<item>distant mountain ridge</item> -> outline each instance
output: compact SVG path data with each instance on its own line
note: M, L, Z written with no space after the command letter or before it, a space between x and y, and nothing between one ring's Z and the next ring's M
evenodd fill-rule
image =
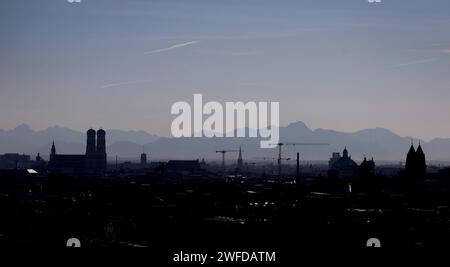
M341 152L346 146L354 160L359 161L366 157L381 161L388 161L397 162L404 161L411 142L411 137L402 137L389 130L381 128L366 129L351 133L347 133L326 129L311 130L302 122L296 122L284 127L280 127L280 142L312 142L329 143L329 146L283 146L283 157L294 158L297 151L303 160L317 160L324 161L328 160L332 152ZM214 150L227 149L238 149L240 145L244 151L244 160L253 161L257 158L266 157L277 157L279 149L259 149L259 139L251 138L182 138L178 139L166 138L161 138L145 146L146 151L155 151L159 157L168 158L174 155L178 158L218 158ZM450 139L435 139L429 142L421 141L428 160L439 161L450 161ZM227 159L233 159L238 156L231 154L227 154Z
M346 146L355 160L361 160L366 156L381 161L404 161L411 142L411 137L402 137L387 129L381 128L366 129L351 133L319 128L314 130L309 129L304 122L296 122L280 128L280 140L284 142L322 142L329 143L329 146L307 146L295 147L287 146L283 147L283 156L293 158L298 150L303 160L327 160L333 152L341 152ZM124 158L138 158L142 150L149 154L150 160L178 159L193 159L198 158L217 159L221 156L214 151L224 149L238 149L240 145L243 150L244 161L255 161L257 157L277 157L277 149L259 149L260 138L169 138L161 137L142 131L107 130L107 151L110 158L117 156ZM0 153L18 152L34 155L39 152L43 155L48 155L52 140L55 140L57 153L77 154L85 152L86 133L59 126L53 126L41 131L34 131L24 123L11 130L0 130ZM429 142L421 141L428 160L443 161L450 161L450 138L436 138ZM237 155L227 154L227 160L233 160Z
M39 152L44 155L48 154L53 139L57 146L57 152L61 153L76 154L85 152L86 132L77 131L72 129L59 126L51 126L44 130L36 131L32 129L26 124L22 124L11 130L0 130L0 153L7 153L14 152L30 154L34 155ZM158 139L158 136L142 131L133 131L111 130L107 130L107 145L109 146L119 142L129 142L140 146L142 151L142 146Z

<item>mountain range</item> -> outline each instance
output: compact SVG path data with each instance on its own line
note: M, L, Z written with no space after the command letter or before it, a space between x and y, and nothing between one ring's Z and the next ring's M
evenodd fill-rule
M77 154L85 153L86 133L59 126L55 126L49 127L45 130L35 131L25 124L22 124L11 130L0 130L0 153L7 153L16 152L34 155L40 153L43 155L48 155L53 141L55 141L58 153ZM150 143L158 139L160 137L148 133L144 131L133 131L111 130L106 130L107 134L107 147L115 147L122 143L128 143L127 147L138 147L141 152L144 145ZM127 149L124 148L124 152L127 153Z
M285 142L327 142L329 146L283 146L283 157L294 157L296 152L299 151L302 159L327 161L332 152L341 152L346 146L354 160L361 160L365 156L380 161L400 161L404 160L411 143L411 137L402 137L389 130L382 128L365 129L357 132L348 133L325 129L310 129L302 122L296 122L280 128L280 141ZM215 150L231 149L235 150L242 146L245 161L254 161L264 157L277 158L278 149L259 149L259 138L173 138L161 137L142 131L107 130L107 151L110 158L117 156L123 158L137 159L143 150L148 153L151 160L181 159L193 159L197 158L218 159L221 155L217 154ZM85 152L86 137L84 132L58 126L50 127L44 130L36 131L32 129L25 123L11 130L0 130L0 153L8 153L15 152L35 155L39 153L44 156L49 154L51 143L54 139L56 145L57 153L72 154L81 154ZM437 138L428 142L420 141L429 161L450 161L450 139ZM237 158L237 155L227 154L227 159Z

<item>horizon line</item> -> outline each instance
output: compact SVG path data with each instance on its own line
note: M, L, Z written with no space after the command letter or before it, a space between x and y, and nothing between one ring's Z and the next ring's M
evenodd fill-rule
M367 130L384 130L396 135L401 138L406 138L416 140L416 141L428 143L435 140L442 139L450 139L450 137L437 136L430 138L420 138L409 135L403 136L390 129L383 127L378 126L349 131L335 130L335 129L319 127L314 129L309 127L304 121L298 120L300 121L291 122L286 125L280 125L279 128L286 128L293 125L301 123L309 130L313 132L318 130L333 131L338 133L351 134L355 134ZM82 133L84 133L88 130L97 128L91 126L84 130L75 129L71 127L67 126L57 125L47 126L46 128L38 129L32 127L26 123L21 123L16 126L8 129L0 128L0 132L5 131L12 131L22 126L24 126L35 132L45 131L51 128L63 128ZM102 129L106 131L112 131L135 132L143 132L147 134L155 136L158 138L176 138L170 135L164 136L150 132L146 130L127 129L107 128L100 127L97 129ZM249 126L242 129L249 129ZM232 130L235 131L239 129L237 128Z

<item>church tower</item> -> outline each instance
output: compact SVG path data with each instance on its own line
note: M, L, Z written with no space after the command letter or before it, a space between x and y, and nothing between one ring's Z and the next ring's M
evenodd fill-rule
M411 146L407 155L406 163L405 167L407 176L412 179L418 179L420 180L425 178L427 165L426 167L426 158L421 145L420 142L416 151L414 148L413 143L411 143Z
M427 168L426 164L426 160L425 155L422 149L420 142L419 141L419 145L416 151L416 158L417 170L417 174L419 178L424 178L426 173L426 168Z
M238 168L242 168L243 166L242 151L240 146L239 151L238 160L237 162Z
M348 155L348 151L346 147L345 146L343 153L343 158L348 158L349 156Z
M143 147L143 153L141 154L140 161L141 166L143 166L143 167L147 165L147 153L146 155L145 151Z
M85 163L85 167L87 172L90 173L94 173L96 168L96 134L95 130L91 129L90 129L86 132L87 138L86 146Z
M90 128L87 132L87 136L86 151L86 155L91 155L95 154L96 150L96 134L95 130L91 129Z
M101 129L97 131L97 143L96 152L98 161L97 162L97 171L103 172L106 171L107 162L106 145L106 132L102 129Z
M54 141L53 141L51 149L50 160L50 161L54 161L56 154L56 150Z
M406 162L405 166L407 174L409 175L413 175L416 158L416 152L412 142L409 150L407 154Z

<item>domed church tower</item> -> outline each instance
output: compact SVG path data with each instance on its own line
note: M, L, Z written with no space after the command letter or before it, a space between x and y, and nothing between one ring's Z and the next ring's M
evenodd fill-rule
M87 134L86 152L86 155L91 155L95 154L96 150L96 134L95 130L91 129L89 129L86 134Z
M94 173L96 168L97 163L96 162L96 134L95 130L91 129L90 129L86 132L87 138L86 149L85 160L85 164L86 172L89 173Z
M96 150L98 162L97 160L97 170L101 172L102 172L106 171L107 163L106 144L106 132L102 129L101 129L97 131L97 146Z

